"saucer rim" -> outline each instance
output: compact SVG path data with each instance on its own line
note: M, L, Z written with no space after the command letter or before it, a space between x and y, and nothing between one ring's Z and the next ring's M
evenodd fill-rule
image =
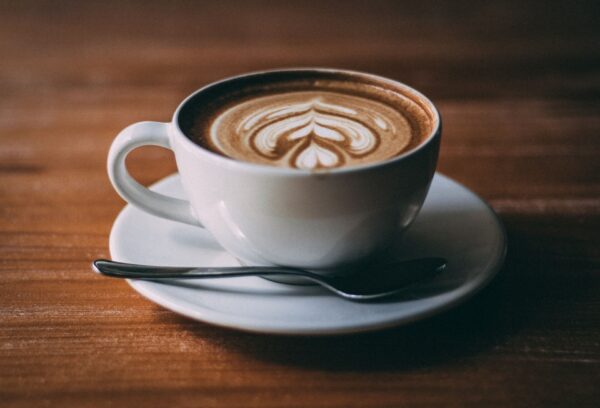
M505 259L507 250L507 237L505 228L497 215L488 203L475 193L460 183L436 171L435 176L451 184L455 188L459 188L483 204L493 223L499 239L498 249L485 265L481 265L481 271L466 283L455 289L442 293L429 301L435 304L425 304L418 311L392 319L370 323L347 323L336 326L320 327L316 325L301 327L283 324L279 321L273 324L248 317L200 307L196 304L192 304L182 299L175 302L161 292L160 288L163 284L155 282L128 279L127 283L137 292L148 300L176 313L194 320L224 328L253 333L281 335L326 336L351 334L375 331L406 325L442 313L467 301L487 286L495 277L501 269ZM124 221L130 211L141 211L127 203L116 217L110 232L109 247L112 258L121 261L128 261L128 257L116 245L115 232ZM179 177L177 172L157 181L149 187L153 189L159 188L164 184L169 184ZM248 279L262 279L258 277L249 277Z

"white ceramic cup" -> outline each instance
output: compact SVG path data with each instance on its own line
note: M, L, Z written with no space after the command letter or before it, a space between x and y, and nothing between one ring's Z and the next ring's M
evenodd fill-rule
M235 85L235 81L253 76L270 75L275 71L258 72L226 79L199 89L180 104L169 123L139 122L124 129L113 142L108 157L108 173L114 188L130 204L157 216L207 229L225 249L247 265L283 265L321 271L335 270L368 258L386 247L395 235L407 227L416 216L426 196L436 167L441 133L441 119L435 106L419 92L399 82L369 74L350 71L321 69L283 70L298 73L332 72L350 75L358 80L364 79L401 92L416 101L430 113L433 123L430 134L415 148L389 160L375 163L320 172L253 164L224 157L205 149L193 142L182 132L179 121L181 111L194 96L222 84ZM183 187L189 201L177 199L153 192L136 182L126 170L125 158L133 149L146 145L155 145L173 150Z

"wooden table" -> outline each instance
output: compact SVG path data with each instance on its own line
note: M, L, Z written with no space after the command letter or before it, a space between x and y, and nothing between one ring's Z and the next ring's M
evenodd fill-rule
M598 406L600 395L600 37L597 2L528 3L416 2L412 5L389 2L143 2L86 3L2 1L0 13L0 407L65 406L250 406L261 407L284 406ZM110 187L105 170L106 151L118 130L138 120L168 120L179 100L200 86L223 77L252 70L300 65L341 67L373 72L404 81L423 91L438 104L446 121L439 170L484 196L498 213L508 229L509 251L505 267L492 285L466 304L437 317L402 328L365 335L325 338L277 337L236 332L188 320L142 299L123 282L100 278L89 271L92 258L108 256L107 241L112 222L124 204ZM176 170L170 154L160 149L143 148L129 160L133 173L147 185Z

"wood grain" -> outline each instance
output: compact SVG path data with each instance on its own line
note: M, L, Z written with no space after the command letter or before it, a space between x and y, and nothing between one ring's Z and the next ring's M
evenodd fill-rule
M600 395L600 37L598 2L394 2L380 1L310 2L232 1L205 3L184 1L94 2L4 1L0 3L0 347L0 405L4 407L59 406L254 406L258 407L465 406L597 406ZM500 276L476 298L448 313L407 327L365 335L328 338L277 337L240 333L190 321L145 301L122 282L99 278L89 271L90 259L108 256L107 240L112 221L123 204L109 185L105 172L106 153L113 138L122 127L139 120L168 120L179 101L201 85L223 77L252 70L291 66L329 66L363 70L399 79L425 92L441 109L445 127L439 170L476 191L496 209L508 229L510 254ZM128 160L134 174L146 184L155 181L176 170L169 152L144 147Z

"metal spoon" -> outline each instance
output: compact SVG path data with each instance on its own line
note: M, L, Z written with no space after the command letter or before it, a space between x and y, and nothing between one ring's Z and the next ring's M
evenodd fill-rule
M242 266L238 267L174 267L152 266L117 262L103 259L96 260L91 264L94 271L110 277L140 279L159 281L173 279L195 279L278 275L301 276L317 283L341 297L353 300L370 300L393 296L410 285L431 278L443 270L446 265L446 260L442 258L431 257L411 260L407 260L369 268L347 275L332 275L326 276L299 269L275 266L255 267Z

